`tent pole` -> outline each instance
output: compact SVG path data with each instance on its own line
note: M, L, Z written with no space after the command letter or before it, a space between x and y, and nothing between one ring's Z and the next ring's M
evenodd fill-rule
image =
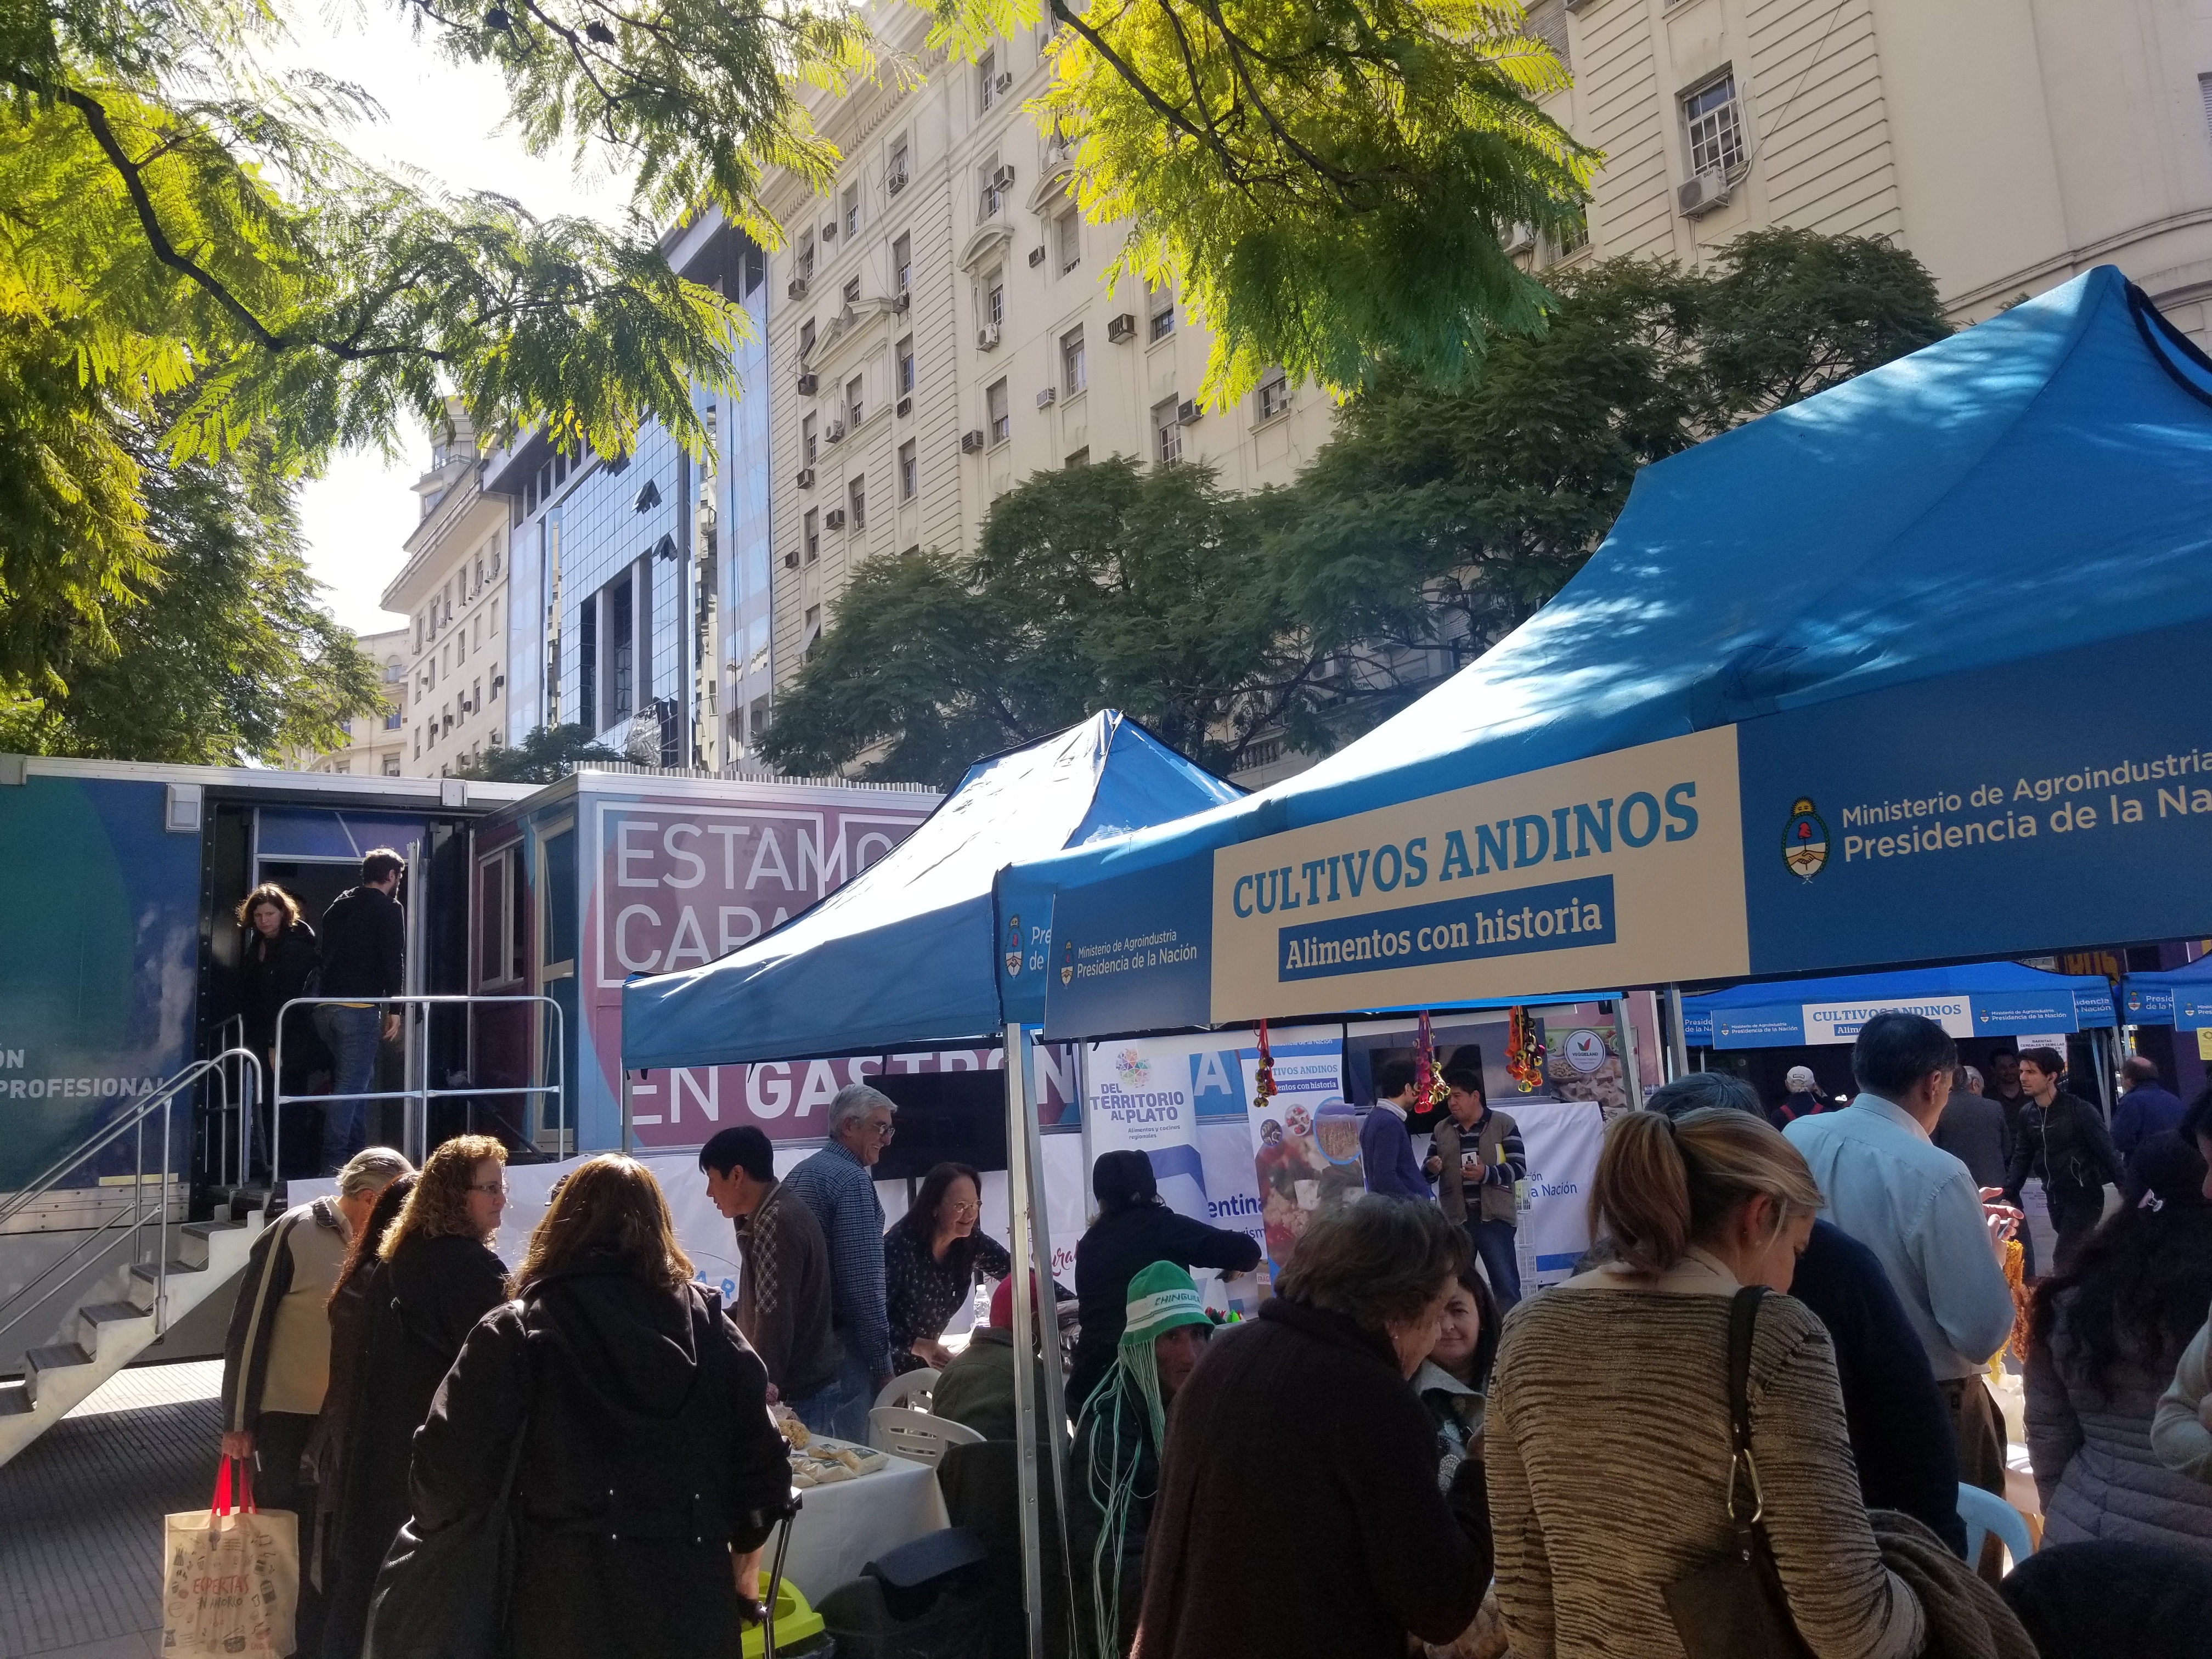
M2113 1074L2117 1061L2117 1045L2112 1040L2117 1033L2111 1028L2091 1028L2090 1044L2094 1062L2097 1066L2100 1103L2108 1129L2113 1115Z
M1631 1109L1639 1109L1644 1104L1637 1050L1637 1033L1632 1011L1632 993L1625 993L1617 1005L1616 1031L1623 1061L1624 1082Z
M631 1153L633 1146L632 1091L632 1072L625 1064L622 1070L621 1095L621 1151L626 1156Z
M1027 1288L1036 1269L1032 1228L1037 1207L1031 1176L1024 1034L1019 1022L1007 1024L1003 1038L1007 1097L1010 1202L1009 1241L1014 1288L1012 1297L1015 1361L1013 1371L1027 1655L1032 1659L1043 1659L1043 1607L1036 1456L1036 1427L1042 1402L1033 1398L1035 1374L1026 1357L1037 1352L1037 1322Z
M1066 1608L1073 1610L1073 1565L1069 1546L1066 1509L1068 1445L1061 1427L1068 1421L1054 1289L1054 1252L1050 1227L1049 1198L1042 1152L1041 1109L1024 1112L1028 1182L1031 1200L1032 1241L1040 1265L1040 1308L1054 1308L1054 1317L1042 1326L1036 1352L1041 1354L1045 1396L1041 1403L1051 1454L1051 1484L1047 1495L1052 1510L1049 1523L1055 1529ZM1023 1077L1032 1079L1034 1050L1024 1032L1022 1045Z
M1681 994L1678 984L1670 982L1663 989L1664 1040L1666 1049L1668 1081L1687 1074L1689 1066Z

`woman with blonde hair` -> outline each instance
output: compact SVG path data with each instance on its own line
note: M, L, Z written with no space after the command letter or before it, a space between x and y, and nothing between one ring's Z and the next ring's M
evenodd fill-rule
M592 1158L563 1179L513 1279L514 1297L471 1332L415 1442L411 1485L416 1530L427 1536L507 1504L516 1529L514 1576L502 1615L507 1651L580 1659L641 1653L665 1659L736 1654L742 1638L738 1578L788 1501L791 1482L784 1443L768 1415L766 1371L678 1245L659 1185L635 1159L611 1154ZM386 1601L401 1632L412 1615Z
M1486 1444L1499 1598L1516 1655L1673 1658L1700 1650L1685 1581L1732 1557L1731 1477L1740 1516L1754 1495L1784 1614L1815 1659L1905 1659L1922 1651L1926 1623L1913 1589L1887 1569L1860 1498L1832 1349L1820 1322L1785 1293L1822 1199L1802 1158L1778 1130L1745 1112L1704 1109L1675 1120L1647 1110L1622 1114L1608 1127L1592 1192L1593 1231L1611 1243L1613 1261L1522 1305L1508 1318L1490 1397ZM1731 1327L1741 1301L1752 1308L1747 1382L1752 1473L1735 1467L1730 1404Z
M413 1438L429 1411L432 1399L471 1329L506 1294L506 1266L490 1247L506 1203L505 1146L490 1136L465 1135L444 1142L433 1151L381 1241L365 1352L341 1461L346 1471L337 1541L337 1577L326 1620L325 1652L329 1659L359 1659L375 1576L393 1539L410 1512L406 1470Z
M294 896L276 883L264 883L252 889L234 912L242 934L237 975L237 1006L243 1026L243 1042L263 1061L263 1092L256 1103L253 1150L256 1171L264 1170L271 1142L270 1099L280 1083L275 1062L279 1015L287 1003L304 995L320 962L319 942ZM307 1009L297 1010L284 1024L287 1063L281 1083L285 1093L305 1093L307 1079L327 1057ZM295 1124L294 1154L283 1176L316 1169L315 1148Z

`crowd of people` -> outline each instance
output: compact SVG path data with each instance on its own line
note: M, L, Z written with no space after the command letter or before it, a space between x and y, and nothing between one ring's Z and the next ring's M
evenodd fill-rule
M1074 1251L1080 1333L1067 1368L1066 1419L1030 1425L1066 1466L1065 1627L1083 1659L1274 1653L1694 1658L1783 1650L1715 1642L1748 1615L1818 1659L2196 1653L2212 1615L2211 1101L2136 1100L2124 1160L2047 1049L2020 1057L2021 1119L2007 1162L2042 1178L2056 1221L2087 1207L2069 1192L2117 1177L2128 1202L2061 1229L2061 1258L2019 1307L2009 1276L2020 1180L1988 1182L1938 1141L1961 1071L1953 1041L1929 1020L1899 1013L1869 1021L1855 1046L1850 1105L1772 1119L1747 1085L1718 1072L1683 1076L1608 1124L1590 1198L1595 1245L1571 1279L1534 1295L1493 1268L1484 1197L1526 1154L1472 1073L1445 1077L1451 1104L1425 1158L1396 1157L1392 1067L1381 1067L1377 1165L1407 1185L1316 1215L1253 1319L1228 1324L1206 1306L1192 1270L1253 1273L1259 1245L1169 1210L1143 1153L1106 1152L1091 1170L1095 1218ZM302 1515L301 1650L349 1659L406 1607L394 1541L431 1539L504 1505L514 1525L514 1569L501 1614L513 1652L728 1654L758 1587L759 1549L791 1498L777 1403L816 1431L865 1441L870 1407L894 1378L926 1381L933 1411L995 1443L1018 1438L1017 1367L1038 1402L1061 1352L1039 1280L1028 1286L1037 1350L1017 1351L1010 1254L981 1230L978 1172L940 1164L888 1228L871 1171L897 1130L891 1101L858 1084L831 1103L828 1142L778 1179L772 1143L754 1127L722 1130L699 1155L708 1196L732 1222L743 1266L734 1307L696 1281L653 1175L625 1157L592 1158L563 1176L511 1273L493 1248L507 1198L501 1143L468 1135L442 1143L420 1170L378 1146L348 1160L333 1195L286 1212L258 1241L234 1316L224 1378L224 1455L258 1461L262 1503ZM1960 1483L2004 1493L2007 1433L1986 1378L2017 1323L2044 1547L2000 1581L1993 1548L1968 1561ZM957 1344L946 1328L981 1282L995 1279L987 1319Z

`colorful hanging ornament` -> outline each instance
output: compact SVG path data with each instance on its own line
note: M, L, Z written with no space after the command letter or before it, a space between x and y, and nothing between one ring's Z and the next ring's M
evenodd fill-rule
M1419 1016L1415 1059L1416 1071L1416 1097L1421 1109L1434 1111L1443 1107L1448 1092L1437 1061L1431 1013L1425 1009Z
M1258 1063L1255 1092L1255 1104L1262 1105L1278 1093L1273 1077L1273 1064L1267 1021L1261 1019L1257 1027Z
M1514 1006L1509 1012L1509 1051L1506 1070L1522 1093L1531 1093L1544 1082L1547 1055L1545 1046L1537 1036L1537 1024L1524 1007Z

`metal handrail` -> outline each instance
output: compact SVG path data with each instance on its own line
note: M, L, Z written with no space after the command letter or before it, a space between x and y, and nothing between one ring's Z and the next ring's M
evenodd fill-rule
M557 1000L544 994L423 994L368 999L357 996L299 997L287 1001L277 1012L274 1057L276 1086L272 1093L270 1163L272 1181L279 1178L283 1109L286 1105L396 1099L421 1103L404 1128L403 1139L411 1143L402 1149L418 1163L426 1154L428 1103L435 1098L474 1096L555 1096L557 1103L556 1134L564 1149L572 1133L566 1089L565 1018ZM384 1009L422 1009L423 1042L418 1044L420 1083L397 1090L289 1095L283 1091L285 1018L294 1008L327 1006L360 1007L366 1004ZM470 1046L473 1053L473 1010L483 1005L539 1005L553 1015L552 1083L432 1089L429 1085L428 1017L431 1008L441 1006L465 1006L471 1011ZM546 1044L534 1044L538 1057L533 1071L543 1071Z
M146 1203L145 1125L158 1112L161 1118L159 1195L155 1206L158 1227L154 1314L157 1335L167 1329L169 1210L175 1176L173 1107L177 1096L230 1060L241 1060L241 1105L249 1114L260 1083L261 1062L250 1050L240 1047L191 1064L140 1098L135 1106L94 1133L0 1206L0 1228L56 1188L64 1177L131 1133L136 1136L137 1164L129 1209L98 1225L0 1304L0 1335L12 1329L74 1281L76 1273L65 1274L24 1306L33 1290L78 1260L116 1228L127 1224L132 1233L134 1265L143 1264Z

